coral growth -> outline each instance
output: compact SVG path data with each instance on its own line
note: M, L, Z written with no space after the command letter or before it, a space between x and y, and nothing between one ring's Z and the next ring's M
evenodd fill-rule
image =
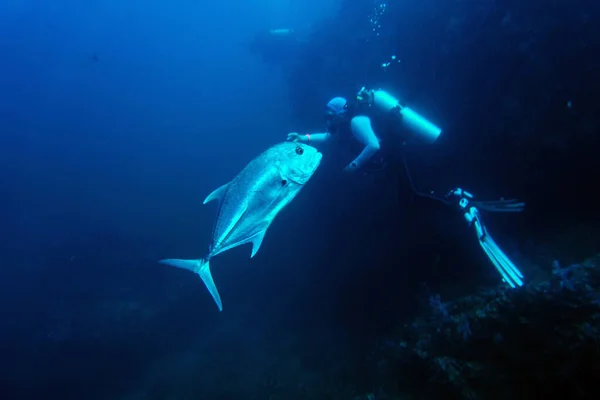
M444 398L479 399L502 398L531 398L544 395L564 395L570 398L596 397L598 389L594 378L600 371L600 273L597 267L600 255L581 263L563 267L555 260L547 280L531 283L519 290L511 290L503 286L474 295L443 303L438 295L429 297L432 314L405 325L396 338L381 343L377 351L378 384L385 388L387 393L412 394L418 398Z

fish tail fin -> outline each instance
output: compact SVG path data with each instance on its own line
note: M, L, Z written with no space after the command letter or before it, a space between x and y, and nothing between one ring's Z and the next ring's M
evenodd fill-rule
M194 260L172 259L164 259L159 261L159 263L191 271L199 275L216 303L219 311L222 311L222 302L217 288L211 275L209 261L204 259Z

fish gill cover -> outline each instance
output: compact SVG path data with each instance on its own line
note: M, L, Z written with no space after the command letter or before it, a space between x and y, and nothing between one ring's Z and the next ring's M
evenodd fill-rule
M588 0L519 1L405 0L256 1L252 2L9 0L0 2L0 240L2 263L0 279L0 399L391 399L598 398L599 349L598 264L600 220L595 192L599 176L597 99L600 92L600 5ZM415 110L444 129L434 144L403 143L402 159L388 158L364 171L341 171L363 148L352 143L319 145L324 161L305 188L273 223L257 255L249 260L250 244L212 259L214 277L228 306L219 314L198 276L157 264L164 257L198 258L206 254L215 212L201 201L271 145L285 140L290 131L302 135L326 131L325 104L336 96L353 101L363 86L393 92L403 109ZM492 238L524 275L524 287L509 290L493 267L463 213L416 194L436 195L458 186L470 191ZM486 212L480 200L502 198L525 201L525 211L512 214Z

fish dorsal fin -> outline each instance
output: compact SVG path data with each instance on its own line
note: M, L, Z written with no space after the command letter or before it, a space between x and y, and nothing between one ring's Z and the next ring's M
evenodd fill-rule
M229 184L230 183L228 183L221 186L208 195L202 204L206 204L211 201L216 200L221 200L223 197L226 191Z
M265 234L267 230L268 226L267 226L263 229L253 237L251 243L252 243L252 247L251 258L253 258L258 251L263 241Z

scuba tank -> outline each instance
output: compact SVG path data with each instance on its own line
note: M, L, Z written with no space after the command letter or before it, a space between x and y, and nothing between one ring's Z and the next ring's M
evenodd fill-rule
M435 142L443 130L410 108L400 104L398 99L385 91L380 89L374 90L367 90L364 86L357 94L357 99L359 103L366 104L370 107L373 107L383 113L393 113L399 116L402 124L406 129L407 133L412 137L422 142L429 143Z

